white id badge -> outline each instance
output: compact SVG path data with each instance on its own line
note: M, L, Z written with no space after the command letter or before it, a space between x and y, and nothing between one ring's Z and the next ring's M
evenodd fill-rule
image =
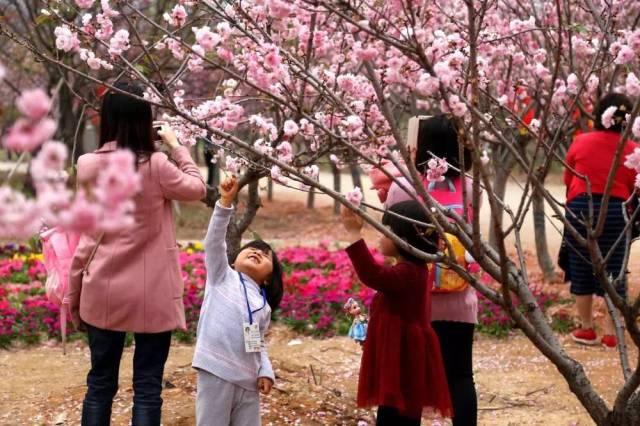
M250 324L244 321L243 326L244 339L245 347L245 351L249 353L260 352L262 348L262 342L258 323Z

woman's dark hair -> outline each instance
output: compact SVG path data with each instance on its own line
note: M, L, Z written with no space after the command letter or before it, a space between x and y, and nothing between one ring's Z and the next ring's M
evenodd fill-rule
M152 109L149 103L118 92L107 91L102 100L99 147L110 141L117 141L118 148L127 148L137 155L138 161L148 159L155 149L152 133ZM144 92L141 86L130 82L117 82L114 87L125 92L142 97Z
M417 201L411 200L397 203L391 206L384 214L382 219L382 223L390 228L392 232L413 247L429 254L436 254L438 247L438 235L433 227L420 226L403 218L408 218L417 221L428 224L430 223L422 206ZM398 246L398 250L403 257L408 260L415 263L424 263L424 260L420 259Z
M463 167L460 159L459 142L459 130L455 122L446 115L442 114L424 120L420 120L419 124L415 163L416 169L423 174L427 172L428 168L427 162L434 157L429 152L440 158L445 158L451 166L445 174L448 177L456 177L460 175L460 171ZM467 148L463 148L464 171L468 171L472 164L471 153Z
M273 312L278 308L283 296L284 291L283 287L282 268L276 253L270 245L262 240L253 240L241 247L238 253L247 248L252 248L267 253L271 253L273 269L269 282L265 287L266 299Z
M621 134L625 127L626 115L631 113L633 105L630 99L625 95L613 92L606 95L600 99L595 109L595 121L594 126L596 130L604 130L613 131ZM602 116L607 109L613 106L618 107L613 117L614 121L613 125L606 129L602 122Z

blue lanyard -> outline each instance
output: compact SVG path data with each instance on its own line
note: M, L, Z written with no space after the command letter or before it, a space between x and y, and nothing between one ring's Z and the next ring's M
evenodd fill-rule
M242 275L239 271L238 274L241 282L243 286L247 307L249 318L250 324L254 323L253 322L253 314L263 309L266 305L266 294L265 290L262 286L261 288L261 292L263 299L263 305L258 309L252 311L249 303L247 290L246 288L246 284Z

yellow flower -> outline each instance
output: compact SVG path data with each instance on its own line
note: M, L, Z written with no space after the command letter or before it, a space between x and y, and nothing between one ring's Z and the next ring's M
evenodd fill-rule
M203 246L201 242L194 242L193 245L194 249L198 251L202 251L203 250Z
M190 255L193 254L194 251L190 248L186 250L186 253Z

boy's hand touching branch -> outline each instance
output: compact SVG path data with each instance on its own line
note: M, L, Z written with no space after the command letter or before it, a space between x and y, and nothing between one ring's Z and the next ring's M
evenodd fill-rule
M236 176L231 176L224 179L224 181L220 184L219 188L220 198L220 202L223 207L230 208L237 194L238 190L238 182Z
M349 242L352 243L361 239L361 230L363 226L363 219L350 209L343 207L341 213L343 225L347 231Z

